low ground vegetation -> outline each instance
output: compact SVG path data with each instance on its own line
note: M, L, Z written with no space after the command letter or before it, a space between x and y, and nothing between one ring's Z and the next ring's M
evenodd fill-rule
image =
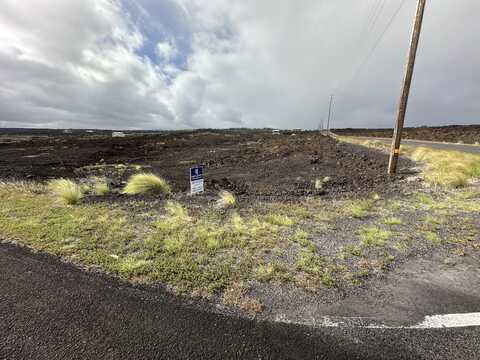
M454 151L440 150L422 147L410 146L406 146L402 145L401 150L406 155L414 160L424 164L423 174L426 182L436 187L460 188L465 187L475 178L480 177L480 155L465 153ZM386 142L378 140L364 140L356 138L344 137L339 138L344 141L362 145L386 151L390 148Z
M78 204L84 195L84 190L81 186L70 180L65 179L51 180L48 185L49 190L56 196L59 201L65 204L69 205L73 205Z
M226 180L214 184L229 191L216 191L197 197L178 192L164 179L152 174L146 165L95 165L93 170L83 168L77 172L86 175L75 180L33 181L29 182L7 181L0 184L0 241L7 241L50 253L88 269L100 270L134 283L145 284L163 284L169 291L222 302L249 312L260 312L264 306L254 297L258 290L273 286L293 288L300 292L312 292L321 299L334 291L342 296L358 286L368 286L369 282L386 275L414 257L436 254L461 256L480 250L480 187L471 180L478 176L477 159L453 153L443 154L421 150L407 149L407 153L425 164L424 176L430 187L408 187L408 194L393 196L383 192L380 197L372 192L359 196L320 197L326 189L342 188L342 178L326 176L320 181L290 178L290 182L303 189L300 196L290 188L283 195L256 197L247 188ZM279 154L290 154L291 148L277 148L262 152L269 162L277 162ZM315 168L321 159L317 152L301 167ZM125 186L124 179L127 174L129 180Z
M73 206L58 202L57 195L51 193L50 188L37 183L1 183L0 189L3 205L0 211L0 233L3 239L51 253L88 268L97 268L135 283L162 283L176 293L186 293L207 298L217 297L225 303L255 312L262 310L262 305L249 295L249 290L270 283L290 283L304 291L318 292L322 288L334 291L360 285L405 261L414 254L440 251L478 251L480 247L480 225L478 221L480 210L480 190L476 188L438 193L420 192L407 197L392 199L364 199L356 203L351 200L333 201L312 198L305 202L288 205L282 203L262 202L244 207L240 204L234 209L219 210L215 202L205 206L201 210L190 208L188 197L165 201L161 209L149 210L148 214L133 214L120 205L108 205L84 202ZM367 216L352 217L352 206L369 212ZM242 295L238 302L233 299L237 293Z
M128 182L123 191L125 194L132 195L144 194L150 192L162 194L171 194L171 188L166 180L156 175L148 173L139 173L131 176Z
M110 193L110 187L108 183L105 179L94 179L94 182L92 188L94 194L98 196L104 196Z

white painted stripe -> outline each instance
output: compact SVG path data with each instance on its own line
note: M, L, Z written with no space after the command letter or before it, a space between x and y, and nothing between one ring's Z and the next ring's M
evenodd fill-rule
M437 329L448 328L471 327L480 327L480 313L464 313L462 314L449 314L425 316L422 322L409 326L394 325L381 322L372 318L356 317L332 317L326 316L319 319L312 318L310 321L292 321L282 316L275 319L280 322L317 327L359 328L374 329Z
M463 314L452 314L440 315L426 316L423 322L410 328L443 328L466 327L471 327L480 326L480 313L467 313Z

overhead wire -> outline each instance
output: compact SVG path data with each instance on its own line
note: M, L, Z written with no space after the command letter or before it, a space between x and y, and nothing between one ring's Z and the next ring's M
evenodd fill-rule
M401 0L399 7L395 11L387 23L384 29L380 35L374 43L372 47L360 64L355 71L353 75L345 84L347 84L355 80L359 75L365 66L373 55L386 34L390 28L403 7L407 0ZM342 89L343 90L344 86Z
M384 9L386 4L386 0L383 0L380 6L378 11L372 21L371 28L372 30L376 28L375 27Z

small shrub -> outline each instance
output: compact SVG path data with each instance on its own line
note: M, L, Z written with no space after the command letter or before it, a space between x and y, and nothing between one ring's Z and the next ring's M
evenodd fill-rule
M236 204L236 200L235 196L231 193L227 191L221 191L219 194L219 198L217 201L217 205L221 208L228 208L232 207Z
M142 194L144 193L151 192L165 194L171 194L171 188L165 179L159 177L153 174L142 173L131 176L129 180L123 191L123 193L130 195Z
M53 180L49 182L48 186L49 190L55 194L59 199L62 202L69 205L74 205L79 203L83 196L83 191L81 186L70 180L62 179L56 179L58 180Z

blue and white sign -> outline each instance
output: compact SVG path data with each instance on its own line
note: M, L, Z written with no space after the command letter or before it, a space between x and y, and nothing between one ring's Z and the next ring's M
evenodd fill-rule
M203 166L195 166L197 167L192 167L190 170L190 176L191 194L193 195L201 193L205 192L204 191L204 170Z

